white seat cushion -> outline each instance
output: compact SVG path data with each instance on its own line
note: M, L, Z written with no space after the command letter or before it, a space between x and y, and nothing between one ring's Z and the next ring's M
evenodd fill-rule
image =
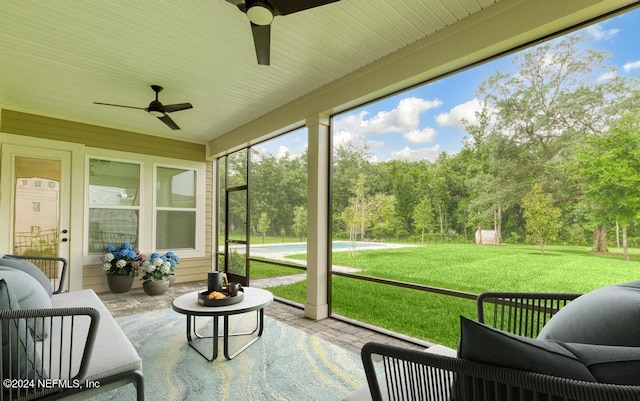
M135 370L142 370L142 362L137 352L115 320L93 290L83 290L53 295L52 302L54 308L83 307L94 307L100 314L99 327L89 364L86 377L87 380L97 380L120 373ZM84 344L74 344L73 351L73 374L77 372L84 348ZM74 330L80 331L85 336L89 326L89 318L75 321ZM60 341L60 330L59 326L53 325L50 336L52 341ZM65 344L69 343L67 323L65 319ZM80 337L74 337L74 341L81 338L83 343L86 337ZM56 377L53 372L49 372L49 377ZM49 358L45 354L42 359ZM49 362L45 359L45 366Z

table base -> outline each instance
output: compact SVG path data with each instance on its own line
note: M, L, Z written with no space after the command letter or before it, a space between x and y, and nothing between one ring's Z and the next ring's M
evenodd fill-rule
M223 350L225 358L230 361L254 343L259 340L262 335L264 327L264 309L260 309L256 311L256 326L253 331L238 333L229 333L229 315L222 316L223 320ZM187 315L186 333L189 346L194 349L210 362L218 358L219 322L219 316L213 317L213 336L204 336L197 333L196 326L196 315ZM252 338L235 352L230 355L229 344L229 338L237 336L252 336L258 332L256 336ZM212 339L212 352L209 353L205 344L210 339Z

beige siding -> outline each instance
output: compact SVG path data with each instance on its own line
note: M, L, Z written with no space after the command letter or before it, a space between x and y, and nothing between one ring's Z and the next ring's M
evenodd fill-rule
M7 133L83 144L87 146L119 151L123 150L122 145L126 144L127 148L134 149L136 153L169 157L185 160L200 161L205 161L206 145L125 131L47 117L10 110L2 109L0 125L2 132Z

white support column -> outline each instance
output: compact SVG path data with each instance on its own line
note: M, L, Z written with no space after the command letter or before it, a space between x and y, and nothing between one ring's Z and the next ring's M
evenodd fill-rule
M329 142L329 116L322 114L307 117L308 139L308 187L307 220L307 299L305 306L305 316L315 320L320 320L328 317L329 313L328 298L328 275L329 269L327 256L329 227L328 223L329 203L329 196L328 192L329 176L328 165L330 153Z

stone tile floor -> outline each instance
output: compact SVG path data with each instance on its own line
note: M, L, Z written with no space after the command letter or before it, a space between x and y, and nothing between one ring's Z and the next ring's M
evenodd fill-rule
M303 308L282 301L276 300L265 309L265 314L280 321L310 333L314 333L339 346L359 354L362 347L366 342L373 341L420 349L432 345L426 342L376 328L354 325L348 319L336 318L329 318L317 321L305 317ZM103 293L98 294L113 316L117 317L171 307L172 300L180 295L197 290L204 290L207 286L206 281L182 283L173 285L165 294L158 296L148 296L141 288L133 289L123 294ZM252 286L264 288L280 284L279 279L252 280Z

